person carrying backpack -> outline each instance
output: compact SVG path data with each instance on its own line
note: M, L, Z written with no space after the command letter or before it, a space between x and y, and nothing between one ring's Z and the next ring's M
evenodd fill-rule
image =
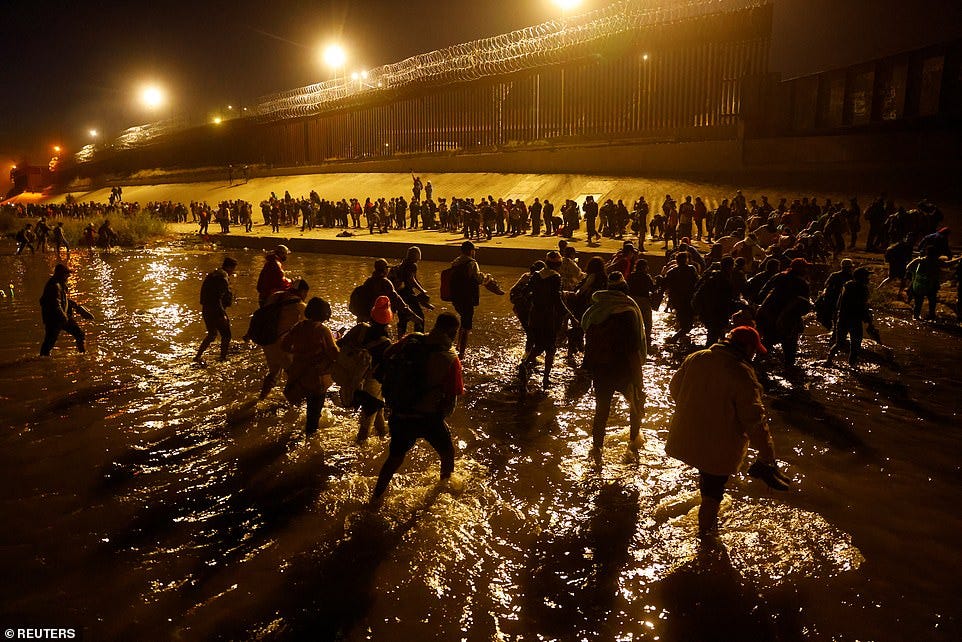
M425 289L418 279L418 264L421 259L421 250L416 246L412 246L407 251L406 257L400 264L389 269L388 277L394 286L398 294L411 311L409 315L399 314L398 329L398 338L406 333L409 320L413 322L413 329L417 332L423 332L425 328L424 319L424 309L433 310L434 306L430 301Z
M533 275L537 273L546 267L544 261L538 260L531 265L528 272L522 274L509 291L509 299L512 305L512 309L520 323L523 330L527 332L528 321L530 312L531 300L530 281Z
M592 294L591 304L581 320L586 339L584 367L590 372L595 393L596 403L593 424L593 450L599 455L604 443L604 437L612 399L615 391L621 392L629 402L630 414L629 444L633 449L638 446L641 419L644 412L645 393L643 388L642 367L647 355L647 344L644 320L638 307L628 295L628 285L620 273L612 272L607 289Z
M461 363L454 349L460 323L457 316L449 312L439 314L434 326L428 335L413 333L403 338L386 352L379 372L390 412L388 423L391 437L388 456L381 468L371 501L375 505L384 494L393 476L403 463L406 455L419 438L423 438L435 449L441 460L440 477L442 481L449 479L454 469L454 448L449 429L445 420L454 410L457 398L464 393Z
M928 300L928 312L927 320L934 320L936 316L937 299L942 277L942 261L940 257L938 248L930 246L926 248L926 254L913 260L906 268L906 273L910 279L910 291L913 298L913 319L920 320L924 299Z
M359 443L367 440L372 426L379 437L385 434L384 401L380 382L375 378L373 373L380 364L384 354L391 343L388 333L388 326L394 321L390 300L387 296L378 296L369 314L370 321L360 322L348 331L337 343L341 353L338 360L338 365L352 360L352 356L359 352L366 353L364 361L354 360L366 365L363 372L350 377L355 388L353 394L341 392L343 399L347 398L349 407L360 408L359 430L356 439ZM343 389L345 383L335 370L335 378Z
M318 297L314 297L307 303L304 313L305 319L296 324L282 339L282 346L285 351L292 354L292 362L288 370L288 382L284 389L285 396L292 404L299 404L306 398L307 406L305 432L309 435L317 430L325 399L326 392L332 383L330 372L339 352L330 329L324 323L331 317L331 308L328 302Z
M391 312L406 320L410 319L415 316L405 301L398 293L392 281L388 278L389 266L385 259L379 258L375 260L372 275L352 291L349 300L349 311L356 316L358 322L366 322L371 320L370 314L376 301L383 296L389 300ZM423 324L423 316L420 320Z
M556 251L549 251L546 256L544 268L534 273L528 280L528 296L530 300L528 308L528 318L525 326L526 336L526 349L518 369L520 393L523 398L526 394L528 378L538 356L544 354L544 366L542 380L542 389L547 390L550 385L550 375L556 351L558 335L563 326L572 315L562 298L562 279L558 271L562 262L561 255Z
M290 289L277 292L269 296L262 307L272 309L277 308L274 337L273 341L262 346L269 371L263 380L259 398L264 399L270 392L274 385L281 370L286 369L291 365L291 355L283 350L281 342L286 333L304 318L305 302L309 289L307 282L302 279L297 279Z
M458 358L463 360L467 345L469 334L473 326L474 308L480 304L480 285L492 277L488 274L482 273L475 257L476 252L475 245L470 241L464 241L461 245L461 253L452 263L450 270L450 299L460 318L460 326L457 339ZM441 298L445 300L443 292Z

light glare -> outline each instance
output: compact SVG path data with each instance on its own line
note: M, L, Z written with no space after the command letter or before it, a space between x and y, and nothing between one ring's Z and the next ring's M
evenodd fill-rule
M327 66L333 70L343 67L346 62L347 56L345 51L340 45L332 43L332 44L327 45L323 52L323 60L326 66Z
M159 87L155 85L149 85L142 88L140 95L141 101L147 108L154 109L158 108L164 104L165 100L165 96L163 90Z
M581 4L581 0L553 0L554 4L564 12L570 11L576 8Z

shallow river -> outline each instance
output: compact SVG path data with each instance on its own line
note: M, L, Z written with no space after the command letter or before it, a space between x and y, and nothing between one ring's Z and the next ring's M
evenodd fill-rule
M601 467L588 458L593 394L560 353L551 391L518 404L510 384L523 344L506 299L483 293L465 369L467 393L451 421L463 490L437 487L437 458L423 442L408 458L376 514L363 509L386 451L386 439L355 445L356 418L330 404L334 420L308 441L303 434L304 409L287 406L279 392L252 408L263 366L261 352L236 343L228 363L218 363L212 346L207 369L190 365L203 331L197 301L200 282L221 255L177 248L73 255L73 295L98 317L87 324L88 354L78 355L65 334L49 360L35 357L42 335L37 302L53 258L0 256L0 283L13 286L0 301L0 516L0 625L81 626L89 639L259 639L434 640L961 639L962 511L959 341L896 318L878 324L891 350L875 346L862 373L822 367L825 337L813 331L803 344L806 375L794 386L775 376L768 399L777 451L796 485L779 494L746 477L733 480L723 509L721 547L700 549L694 536L696 500L694 473L662 451L671 407L665 388L682 355L660 350L647 365L648 406L643 447L634 458L627 449L627 408L622 402L614 408ZM334 304L333 328L348 325L347 298L352 285L369 274L370 260L294 253L287 267ZM236 336L244 334L262 254L234 252L241 264L233 286L240 299L231 311ZM441 264L422 264L423 281L436 292ZM663 344L669 316L656 315L656 343ZM503 284L513 283L517 271L494 268Z

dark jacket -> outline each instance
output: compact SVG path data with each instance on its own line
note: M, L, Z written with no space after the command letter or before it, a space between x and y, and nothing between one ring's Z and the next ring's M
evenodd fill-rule
M868 302L870 294L868 284L854 280L849 280L842 288L837 301L836 323L841 324L857 321L862 321L871 323L872 319Z
M694 293L698 278L697 270L690 265L676 265L665 274L662 284L668 295L670 305L677 310L691 306L691 299Z
M531 276L529 281L530 301L528 327L529 331L548 335L553 339L566 319L571 315L562 298L562 285L560 273L550 268L545 268Z
M200 302L203 308L208 311L212 311L225 312L227 307L231 305L233 301L233 294L229 286L228 275L224 269L218 268L207 275L202 284L200 294Z
M51 277L45 286L40 301L42 320L45 325L62 326L67 323L69 316L68 286L56 277Z
M480 284L483 280L477 261L463 253L453 261L452 266L451 280L452 302L456 304L475 306L479 305L480 299Z

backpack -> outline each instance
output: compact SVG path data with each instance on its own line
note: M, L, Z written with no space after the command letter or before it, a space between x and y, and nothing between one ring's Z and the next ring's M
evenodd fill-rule
M913 292L919 294L925 294L937 288L938 281L934 279L930 269L924 263L920 262L915 268L914 272L911 276L910 286Z
M531 278L530 274L526 280L517 282L509 291L509 299L513 306L522 307L529 303L532 295L531 288Z
M342 408L355 408L354 396L366 377L372 363L371 353L360 342L359 338L363 330L356 331L352 329L340 343L340 350L330 372L333 380L339 387L339 396L335 399ZM354 328L368 328L368 324L360 324Z
M278 325L282 308L289 304L298 302L300 299L287 299L265 305L255 311L251 316L246 336L250 338L256 345L265 346L275 343L278 339Z
M370 299L367 287L366 289L366 282L356 287L352 291L349 298L349 303L348 310L358 318L365 318L369 316L373 303Z
M452 281L455 267L451 266L441 271L440 276L440 297L442 301L449 302L453 301Z
M374 376L382 383L382 393L386 403L393 411L402 411L410 409L421 400L427 388L426 369L428 358L439 349L426 343L426 335L419 333L411 333L389 348Z

